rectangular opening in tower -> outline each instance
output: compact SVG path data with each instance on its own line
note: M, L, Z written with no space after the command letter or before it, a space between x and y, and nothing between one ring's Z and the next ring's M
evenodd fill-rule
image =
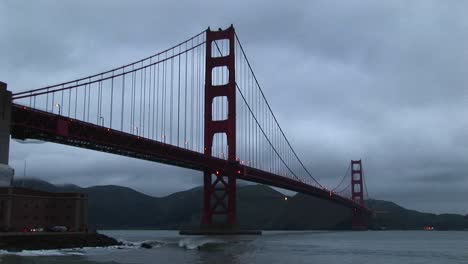
M359 173L354 173L352 174L353 176L353 180L357 181L361 180L361 174Z
M229 71L227 66L217 66L219 67L214 67L212 70L212 85L215 86L220 86L228 84L229 80Z
M229 39L222 39L218 40L214 40L212 43L211 53L211 57L215 58L218 57L224 57L229 55Z
M361 170L361 166L360 163L352 163L352 168L351 169L356 171Z
M227 120L228 114L228 101L226 96L218 96L213 99L212 109L212 113L213 121L216 121Z
M360 193L361 191L361 189L360 184L354 184L353 192L356 193Z
M226 133L216 133L213 138L212 151L212 156L217 157L223 159L228 159L228 146L227 137Z

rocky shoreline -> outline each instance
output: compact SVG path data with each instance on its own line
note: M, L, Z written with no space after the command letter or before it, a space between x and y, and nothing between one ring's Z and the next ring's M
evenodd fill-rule
M16 234L0 234L0 250L14 251L31 250L39 250L60 249L71 248L94 247L102 247L123 245L122 243L113 238L97 233L25 233L23 234L20 233Z

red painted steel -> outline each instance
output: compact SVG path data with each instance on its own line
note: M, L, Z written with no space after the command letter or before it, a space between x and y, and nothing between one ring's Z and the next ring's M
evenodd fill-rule
M224 175L233 176L243 180L264 184L310 195L335 202L350 208L354 208L366 215L372 213L368 208L349 199L335 194L330 196L329 191L289 178L253 168L223 159L208 156L204 154L179 147L152 140L78 120L19 105L13 104L12 111L11 136L17 139L35 139L83 148L167 164L200 171L215 171L221 167ZM59 131L66 128L68 132L65 136ZM61 128L58 126L66 126Z
M351 178L352 196L352 200L359 204L364 204L363 190L362 171L362 162L361 160L355 161L351 160Z
M351 189L352 193L351 197L354 202L359 205L364 206L364 194L362 172L362 160L356 160L358 161L351 160ZM362 211L357 208L353 208L352 213L352 229L367 229L367 223L366 219L367 219L366 215L362 214Z
M235 35L234 28L232 25L227 30L212 31L208 28L206 32L205 96L204 129L204 154L208 157L212 157L213 140L216 133L225 133L227 138L228 161L235 164L236 162L236 107L235 72L235 53L234 49L235 45L234 39ZM233 227L236 223L236 175L227 173L222 166L204 171L204 200L202 224L205 228L213 226ZM228 114L226 120L213 120L213 116L212 107L214 99L223 96L227 98ZM227 67L229 79L227 84L219 85L213 85L213 69L219 67ZM218 52L215 42L219 40L228 40L229 44L229 54L223 54L217 57L213 57L212 49Z

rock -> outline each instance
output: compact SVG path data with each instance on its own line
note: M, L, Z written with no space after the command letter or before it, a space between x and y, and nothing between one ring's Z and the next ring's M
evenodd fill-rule
M147 249L151 249L152 247L153 246L147 243L143 243L142 242L141 247Z
M95 247L118 246L123 244L113 238L97 233L36 233L38 234L24 233L26 234L9 235L0 235L0 249L11 251L16 250L32 250L55 249L91 247Z

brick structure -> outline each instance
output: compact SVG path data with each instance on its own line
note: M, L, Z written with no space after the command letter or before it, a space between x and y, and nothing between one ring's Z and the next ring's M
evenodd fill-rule
M54 193L15 187L0 187L0 231L22 231L26 229L42 227L46 229L55 226L66 226L69 231L87 231L87 195L80 193Z

